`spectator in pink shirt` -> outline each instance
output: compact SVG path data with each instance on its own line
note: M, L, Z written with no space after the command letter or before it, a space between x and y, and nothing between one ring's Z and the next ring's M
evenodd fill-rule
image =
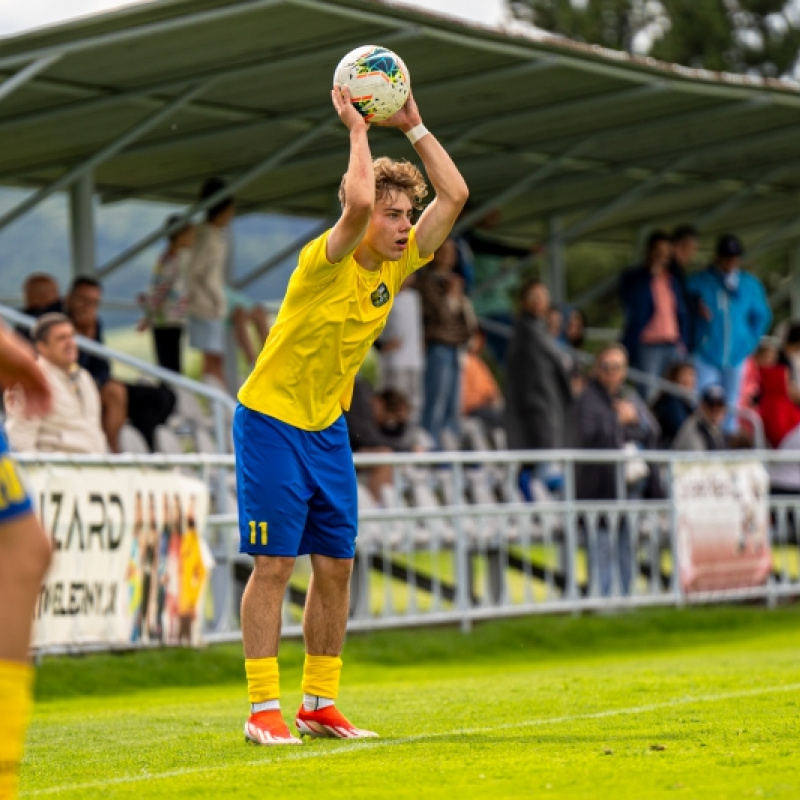
M671 364L686 354L689 336L689 317L680 280L671 269L672 255L672 242L664 232L656 231L648 237L645 262L623 273L620 282L620 298L625 319L623 343L629 352L631 366L655 377L663 376ZM640 386L640 392L649 402L658 394L657 386Z

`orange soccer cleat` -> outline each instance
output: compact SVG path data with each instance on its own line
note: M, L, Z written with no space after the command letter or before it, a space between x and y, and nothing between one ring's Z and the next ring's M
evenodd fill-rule
M299 745L303 742L291 734L279 710L273 710L261 711L250 715L244 726L244 732L246 740L261 745Z
M296 726L301 735L320 737L351 739L366 738L375 738L379 735L372 731L361 729L353 726L345 716L341 714L335 706L331 705L318 710L308 711L301 705L295 720Z

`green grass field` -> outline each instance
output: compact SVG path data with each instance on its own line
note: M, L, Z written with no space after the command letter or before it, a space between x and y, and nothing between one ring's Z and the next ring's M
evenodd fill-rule
M244 744L241 731L247 708L239 647L223 646L199 652L182 650L45 660L39 674L36 711L22 773L22 797L119 798L422 798L508 797L565 798L797 798L800 794L800 647L800 609L742 607L647 611L617 616L533 618L481 625L467 636L451 629L383 633L349 638L340 705L356 722L381 732L381 740L350 741L312 740L301 748L269 749ZM286 641L282 653L283 707L288 718L298 705L302 647Z

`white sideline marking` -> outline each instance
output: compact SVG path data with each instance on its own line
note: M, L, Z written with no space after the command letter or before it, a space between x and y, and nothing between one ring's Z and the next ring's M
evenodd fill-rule
M125 776L92 782L20 792L19 797L30 797L106 787L112 785L130 784L233 769L283 763L289 761L328 757L342 753L367 750L453 736L465 736L511 729L552 725L584 720L590 720L646 713L694 704L744 698L767 694L800 691L800 683L760 688L697 697L688 696L661 703L614 709L604 711L530 720L491 726L421 734L403 737L346 743L334 749L298 751L292 748L289 752L282 748L286 755L273 761L262 759L212 766L205 766L174 770L160 773Z

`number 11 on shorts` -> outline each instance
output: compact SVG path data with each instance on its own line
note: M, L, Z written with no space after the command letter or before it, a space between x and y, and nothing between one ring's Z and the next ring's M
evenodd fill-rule
M268 526L267 522L257 522L252 520L249 521L250 539L250 543L254 546L257 542L257 528L260 533L261 545L266 547L268 540Z

